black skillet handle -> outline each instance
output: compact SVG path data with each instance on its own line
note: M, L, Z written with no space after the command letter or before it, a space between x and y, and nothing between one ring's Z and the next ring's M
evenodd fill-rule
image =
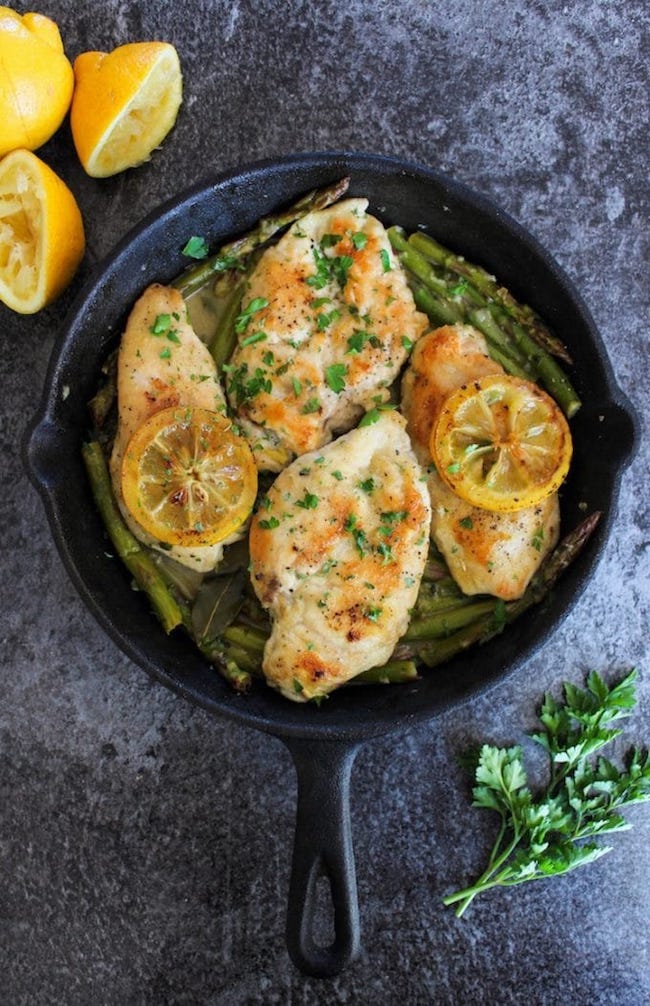
M357 957L360 944L359 916L349 806L349 787L351 770L357 747L338 741L291 739L283 738L293 757L298 779L297 814L287 918L287 948L294 963L303 973L317 977L328 977L338 974ZM334 938L328 946L318 943L314 933L319 887L323 877L330 888Z

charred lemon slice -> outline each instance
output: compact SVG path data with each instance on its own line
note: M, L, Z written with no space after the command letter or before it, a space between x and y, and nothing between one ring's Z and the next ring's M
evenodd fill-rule
M512 511L534 506L559 488L568 471L572 453L571 434L565 418L557 404L535 384L503 373L485 376L459 388L444 401L431 433L430 450L440 476L459 497L476 506L496 512Z
M159 542L175 546L197 546L217 544L241 527L251 513L257 490L257 470L250 447L223 414L199 408L171 407L155 413L138 428L129 442L122 462L121 485L125 505L138 524Z

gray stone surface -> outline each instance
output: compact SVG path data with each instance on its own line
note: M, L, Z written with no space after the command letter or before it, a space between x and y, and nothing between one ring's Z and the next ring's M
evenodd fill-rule
M648 741L650 701L646 648L648 613L647 443L622 478L619 520L595 575L567 621L529 665L487 694L404 736L372 743L360 751L353 774L352 807L364 946L359 961L331 982L304 978L291 966L284 948L284 920L295 803L295 781L288 755L278 742L233 724L214 720L154 684L105 637L74 592L51 541L40 502L21 471L19 438L37 403L57 328L79 285L129 227L166 198L208 174L265 156L315 149L352 149L397 155L441 169L492 197L536 234L576 281L604 337L618 382L643 415L648 409L647 261L648 11L642 0L561 2L536 0L429 2L232 2L134 3L49 0L39 8L59 21L68 54L156 36L178 46L185 73L185 103L176 128L148 165L102 183L87 179L75 158L67 125L41 152L76 192L88 227L88 254L79 277L58 304L29 319L0 308L2 609L0 742L2 754L0 999L3 1003L126 1006L133 1004L405 1003L641 1006L650 1002L648 808L636 807L627 815L635 827L615 837L613 853L570 877L486 896L460 922L440 904L444 893L478 873L495 829L489 815L470 809L457 755L470 741L517 742L533 724L537 698L565 678L579 682L590 667L611 674L636 664L641 669L640 704L627 732Z

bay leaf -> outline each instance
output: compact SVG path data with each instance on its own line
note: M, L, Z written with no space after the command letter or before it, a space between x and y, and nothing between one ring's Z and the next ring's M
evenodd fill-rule
M232 573L206 578L198 591L191 613L193 632L197 640L211 640L220 635L225 628L234 620L244 602L247 573L242 569Z

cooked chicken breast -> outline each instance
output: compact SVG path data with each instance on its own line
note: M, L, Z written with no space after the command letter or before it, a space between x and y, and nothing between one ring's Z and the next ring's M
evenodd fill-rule
M437 474L431 458L429 442L434 419L444 399L461 385L486 374L502 372L503 368L489 357L483 335L470 326L454 325L440 328L424 336L415 347L402 383L402 410L408 421L408 429L415 453L423 466L428 466L428 483L432 504L431 536L445 559L452 575L465 594L488 593L509 601L520 597L544 557L557 543L559 532L559 504L557 494L551 495L537 506L508 513L497 513L476 507L458 498Z
M278 472L293 458L325 445L337 434L353 427L367 407L385 400L411 348L428 326L427 318L416 310L411 292L381 222L366 213L368 202L364 199L350 199L308 215L293 225L275 246L266 251L252 274L239 321L239 343L226 370L228 398L253 448L259 468Z
M327 693L364 670L385 663L408 626L410 610L415 603L427 553L430 509L427 487L407 436L403 417L386 410L374 424L354 429L323 449L306 454L287 467L274 482L252 522L250 534L251 581L262 604L272 613L273 631L265 647L263 669L268 682L293 701L304 701Z
M132 532L140 541L155 548L157 544L137 523L124 504L121 488L122 459L130 438L139 426L157 411L177 405L199 407L215 411L225 410L225 400L214 362L207 348L196 335L188 321L184 302L179 291L155 283L146 290L132 308L119 348L117 382L118 404L118 427L110 462L110 470L114 492L124 518ZM165 553L184 565L201 572L212 570L222 558L223 544L209 546L165 548Z

